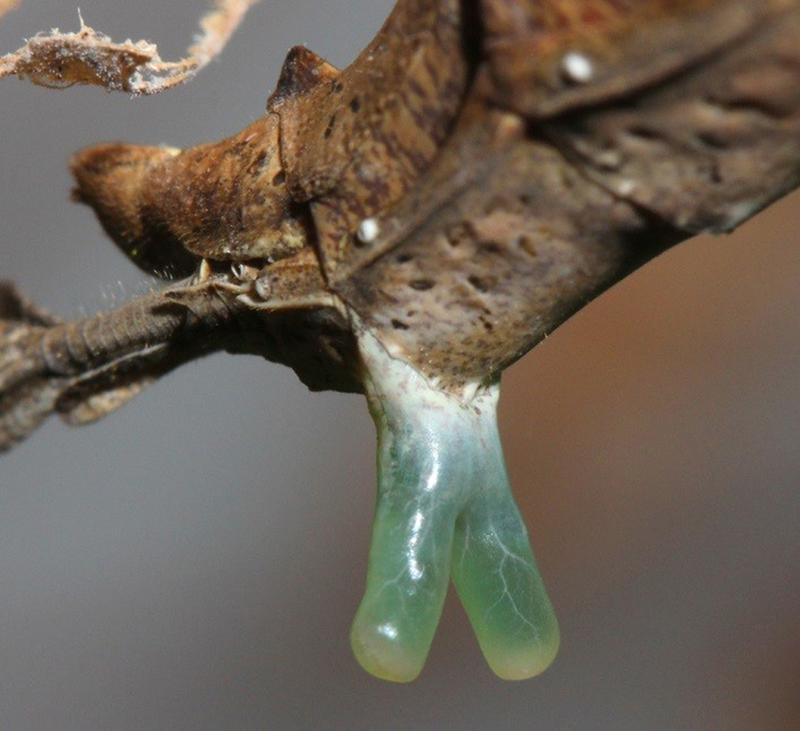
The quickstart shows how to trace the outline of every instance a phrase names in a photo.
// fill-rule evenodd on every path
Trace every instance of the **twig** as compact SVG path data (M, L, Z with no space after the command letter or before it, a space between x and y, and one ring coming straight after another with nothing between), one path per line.
M121 91L136 95L150 95L162 92L188 81L222 51L248 11L259 0L215 0L214 7L200 21L201 33L189 49L185 58L175 62L163 61L155 44L145 41L115 43L110 37L81 22L80 31L64 33L57 29L45 34L37 34L16 52L0 57L0 78L14 76L48 88L64 88L78 84L101 86L110 91ZM0 17L15 6L19 0L0 0Z

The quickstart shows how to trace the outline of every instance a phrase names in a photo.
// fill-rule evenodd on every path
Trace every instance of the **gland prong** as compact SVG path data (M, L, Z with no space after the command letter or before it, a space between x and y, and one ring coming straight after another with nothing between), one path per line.
M540 674L553 662L559 647L559 628L533 556L526 528L511 493L504 469L501 464L493 475L485 475L491 480L478 490L456 522L452 564L452 578L485 658L496 675L507 680L524 680Z
M378 431L378 493L365 594L351 630L351 646L363 668L381 678L402 682L413 680L422 669L435 632L451 574L489 665L501 678L522 679L541 673L553 660L558 647L558 626L532 554L525 526L511 494L498 432L496 410L499 385L479 385L467 391L468 398L441 391L410 365L389 353L373 336L362 332L359 339L370 409Z

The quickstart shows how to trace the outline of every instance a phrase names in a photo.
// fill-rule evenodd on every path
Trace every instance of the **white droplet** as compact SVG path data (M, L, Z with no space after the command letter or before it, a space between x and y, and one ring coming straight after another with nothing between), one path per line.
M617 185L617 194L623 197L627 197L634 193L636 186L635 182L631 180L627 179L622 179Z
M562 59L561 64L563 75L570 81L574 83L583 84L590 82L593 79L595 71L593 63L591 59L583 53L573 51L565 54Z
M380 228L378 222L375 218L370 217L363 220L358 227L356 235L359 241L365 244L373 243L377 238L380 232Z

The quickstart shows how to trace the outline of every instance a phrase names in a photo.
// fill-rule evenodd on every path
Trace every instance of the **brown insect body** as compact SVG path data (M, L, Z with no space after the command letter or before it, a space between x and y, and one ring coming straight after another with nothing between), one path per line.
M486 27L484 46L492 80L494 98L502 105L528 117L542 119L593 104L606 103L622 96L630 96L640 89L656 84L706 58L750 32L763 19L788 4L783 0L581 0L481 0ZM591 77L576 84L564 62L566 54L582 54L591 65Z
M185 151L114 144L91 148L73 157L72 169L78 183L75 197L93 207L108 233L135 262L152 273L161 273L160 266L174 276L186 276L197 268L201 257L225 262L261 259L273 261L291 256L308 244L306 213L289 195L279 152L279 119L270 113L223 142L199 146Z
M143 383L184 360L217 348L255 352L291 365L312 388L361 389L353 337L356 320L395 353L445 388L456 392L469 382L490 380L594 296L662 249L699 231L730 229L800 181L800 56L795 43L800 28L800 4L795 0L746 1L400 0L381 31L354 63L340 72L304 48L291 51L265 116L227 140L186 151L110 144L82 152L73 160L79 199L92 205L109 234L140 266L156 273L194 278L171 286L131 313L51 326L8 314L2 336L16 338L13 353L0 361L0 389L4 397L0 443L7 445L24 436L48 413L93 397L96 416L112 410ZM48 383L48 395L29 408L34 384Z

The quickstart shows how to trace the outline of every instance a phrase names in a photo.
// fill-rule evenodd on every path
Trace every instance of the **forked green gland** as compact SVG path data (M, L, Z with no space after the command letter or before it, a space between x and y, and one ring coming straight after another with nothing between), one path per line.
M535 562L523 521L511 493L497 427L498 384L479 388L462 399L437 389L411 365L392 356L371 334L363 333L360 339L368 399L378 436L378 491L365 593L351 629L352 651L365 670L380 678L397 682L413 681L423 668L438 623L451 576L489 666L502 679L517 680L530 678L544 671L556 657L559 641L558 625Z

